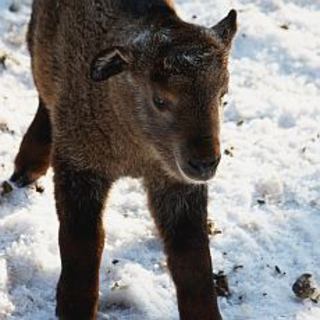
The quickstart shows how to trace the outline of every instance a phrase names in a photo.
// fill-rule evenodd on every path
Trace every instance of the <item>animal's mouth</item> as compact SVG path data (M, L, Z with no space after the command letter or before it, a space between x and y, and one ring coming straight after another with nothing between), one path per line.
M181 176L185 181L191 184L204 184L206 183L215 176L217 165L208 166L207 168L200 168L196 166L189 161L187 162L179 160L180 159L176 157L176 165Z

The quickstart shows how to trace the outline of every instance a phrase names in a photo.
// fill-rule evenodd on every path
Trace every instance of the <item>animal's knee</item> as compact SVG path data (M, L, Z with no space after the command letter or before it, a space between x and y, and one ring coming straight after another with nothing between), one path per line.
M72 233L84 236L98 236L102 222L102 213L108 190L112 184L107 178L89 170L80 170L76 169L66 161L62 161L55 158L53 162L54 166L54 179L56 204L60 222Z

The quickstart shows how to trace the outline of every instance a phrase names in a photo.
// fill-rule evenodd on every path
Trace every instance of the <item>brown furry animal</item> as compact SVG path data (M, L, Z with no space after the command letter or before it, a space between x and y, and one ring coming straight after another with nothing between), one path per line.
M169 267L176 287L180 317L184 320L221 320L213 285L211 261L206 224L207 218L207 187L205 182L213 176L220 160L220 146L219 139L221 108L221 98L227 92L228 80L227 62L232 40L236 31L236 13L233 9L227 17L211 29L183 22L176 14L171 0L34 0L33 11L28 34L28 43L32 59L32 69L40 100L38 112L23 141L15 163L15 173L11 179L21 186L31 183L45 173L51 162L54 169L55 197L60 224L59 237L62 265L62 271L57 290L57 316L65 320L89 320L96 319L100 261L104 243L104 231L102 225L102 213L108 192L115 181L123 176L142 177L148 196L150 210L163 240Z

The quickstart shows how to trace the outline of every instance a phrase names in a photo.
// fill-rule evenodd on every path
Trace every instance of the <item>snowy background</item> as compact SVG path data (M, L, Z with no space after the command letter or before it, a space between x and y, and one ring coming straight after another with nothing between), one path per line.
M178 0L179 9L186 20L205 25L213 25L233 7L239 11L240 28L233 52L230 68L232 79L226 114L223 136L225 154L217 177L210 184L210 217L222 233L212 237L211 246L215 272L223 271L228 276L232 295L219 301L226 320L313 320L320 319L320 306L310 301L300 301L295 298L291 288L296 278L307 271L320 281L320 0ZM167 271L161 245L146 207L146 198L139 182L127 179L119 182L114 188L105 218L108 234L101 272L100 319L147 320L178 320L174 289ZM54 318L55 288L60 268L57 234L58 227L52 192L52 172L39 182L45 188L42 194L35 187L19 190L0 196L0 319L46 320ZM12 0L0 0L0 183L9 178L13 169L13 161L23 135L34 115L37 99L30 73L29 60L24 39L30 12L30 0L17 0L9 11Z

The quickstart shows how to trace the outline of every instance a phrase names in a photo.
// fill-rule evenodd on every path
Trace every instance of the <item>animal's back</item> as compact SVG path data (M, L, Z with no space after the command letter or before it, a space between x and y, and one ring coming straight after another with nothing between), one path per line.
M31 55L34 79L40 95L45 101L48 107L54 106L57 102L59 90L59 80L74 79L88 81L87 76L89 72L90 62L96 53L108 46L117 37L117 33L122 30L128 25L138 23L152 17L154 12L164 15L173 13L173 5L171 0L88 0L34 0L32 17L30 22L27 40Z

